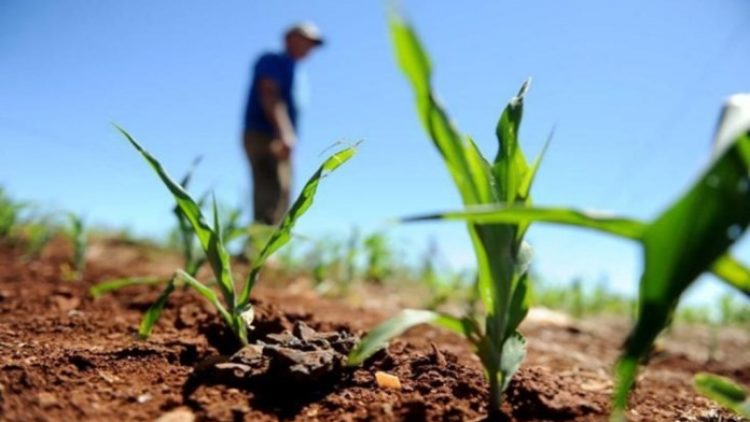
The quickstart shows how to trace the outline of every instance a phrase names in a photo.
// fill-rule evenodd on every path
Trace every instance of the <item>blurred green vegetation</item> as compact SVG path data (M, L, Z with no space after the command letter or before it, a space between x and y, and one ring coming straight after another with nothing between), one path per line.
M470 270L451 268L434 240L429 240L420 252L408 254L402 244L383 230L366 233L353 226L348 233L323 235L316 240L297 233L298 241L280 250L274 265L277 276L284 280L307 278L318 293L333 297L347 296L366 283L394 290L404 289L420 292L420 305L427 309L436 309L446 306L478 305L472 298L476 273ZM85 266L86 244L94 239L115 239L122 244L159 249L185 255L185 243L178 222L163 239L150 239L137 236L130 230L101 227L84 227L82 217L67 213L42 212L39 206L13 198L0 185L0 242L21 248L28 259L37 258L52 239L59 236L69 241L73 252L69 262L71 273L79 277ZM536 272L532 277L532 305L563 312L577 319L606 315L632 318L637 308L634 299L613 291L607 279L589 280L578 278L568 281L548 280ZM750 301L736 295L724 294L713 304L682 304L673 316L676 324L705 325L714 329L724 326L750 326ZM268 227L240 225L241 213L239 208L222 205L219 210L235 244L236 256L245 248L246 259L251 260L258 244L262 244L268 235Z

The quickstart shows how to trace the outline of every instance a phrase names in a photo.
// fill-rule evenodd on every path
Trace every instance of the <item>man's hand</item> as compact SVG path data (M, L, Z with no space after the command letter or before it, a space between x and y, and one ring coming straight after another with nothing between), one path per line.
M290 158L292 150L294 143L294 141L287 139L279 138L275 138L270 145L271 152L278 160L283 161L287 160Z
M270 146L272 154L279 160L288 160L295 143L295 133L291 119L289 115L287 105L280 96L278 87L275 81L269 78L264 78L259 80L259 89L260 101L266 115L274 130L276 135Z

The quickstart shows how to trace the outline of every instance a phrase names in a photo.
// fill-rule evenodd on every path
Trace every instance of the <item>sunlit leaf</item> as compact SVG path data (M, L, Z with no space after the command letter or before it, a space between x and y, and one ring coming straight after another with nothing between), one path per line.
M433 324L450 330L464 336L473 336L477 334L472 326L468 321L456 318L452 316L432 311L407 309L402 311L393 317L371 330L351 352L348 361L348 365L358 365L380 349L386 346L389 340L400 335L408 329L421 324Z
M745 294L745 295L750 296L750 269L744 266L729 255L724 255L717 260L713 265L712 270L715 275L720 278L728 284Z
M519 369L526 353L526 341L520 333L515 332L507 337L503 346L502 358L500 363L501 373L503 377L500 391L506 390L512 377Z
M175 289L175 281L173 276L168 282L164 290L153 304L149 308L145 313L141 321L139 329L139 337L142 339L146 339L150 334L154 325L157 321L161 314L163 309L167 302L170 295Z
M694 378L694 386L697 391L703 395L715 401L730 410L745 418L750 418L750 394L746 389L727 378L705 373L699 373Z
M99 283L93 286L89 290L89 292L95 299L107 293L131 286L142 285L151 285L163 283L167 281L166 279L158 277L125 277L127 278L122 278Z
M231 275L229 256L222 243L218 242L218 236L205 221L199 206L182 187L171 178L160 162L147 151L129 134L122 128L115 126L120 132L139 152L157 174L164 184L172 194L177 204L192 226L216 277L225 300L229 304L234 304L234 287Z
M547 208L541 207L507 206L498 204L471 207L465 210L451 211L404 218L400 221L407 222L434 220L466 220L477 224L500 223L518 224L527 221L533 221L543 223L553 223L591 229L640 241L647 226L643 223L636 220L608 215L603 213L590 212L565 208Z
M332 172L349 160L356 152L356 145L336 152L326 159L323 163L307 182L303 188L300 194L285 215L279 227L275 229L254 262L239 299L237 306L241 308L247 305L251 291L255 284L261 268L269 256L284 245L291 239L293 227L297 221L312 205L320 180L328 174Z
M750 160L750 132L736 139L734 144L726 148L688 191L653 222L648 227L643 235L645 266L639 290L639 313L635 326L627 340L621 362L628 367L648 353L655 339L667 324L682 294L701 273L709 270L714 262L742 235L750 222L750 194L741 186L747 186ZM626 370L617 382L614 399L614 409L624 409L635 373Z

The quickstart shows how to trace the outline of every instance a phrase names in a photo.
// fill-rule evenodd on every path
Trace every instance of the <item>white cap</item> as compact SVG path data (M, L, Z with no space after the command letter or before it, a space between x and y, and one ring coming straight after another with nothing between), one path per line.
M320 30L314 23L310 22L299 22L288 29L285 34L287 37L293 34L298 34L314 42L319 46L324 44L324 39Z

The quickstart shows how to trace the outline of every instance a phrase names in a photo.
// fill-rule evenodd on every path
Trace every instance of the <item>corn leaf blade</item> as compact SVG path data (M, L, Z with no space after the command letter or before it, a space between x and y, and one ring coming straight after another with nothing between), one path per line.
M728 255L724 255L717 260L713 265L712 272L723 281L749 297L750 297L750 270L732 257Z
M160 162L147 151L127 132L118 126L114 127L131 143L157 174L167 188L172 194L183 215L187 218L196 234L217 279L226 303L233 306L235 299L233 282L231 278L229 255L221 242L219 242L218 236L205 221L199 206L182 187L171 178Z
M235 323L231 315L223 305L214 291L193 277L189 274L182 270L177 270L176 274L189 286L193 288L196 292L210 302L219 312L219 313L232 328L235 328Z
M682 294L700 274L709 269L745 231L750 221L750 194L741 186L747 186L750 167L750 132L741 135L717 157L710 166L690 189L652 223L648 227L643 236L645 265L640 287L638 319L625 344L625 350L620 360L620 365L626 368L618 378L613 401L616 412L620 412L625 408L636 372L629 369L648 353L655 339L667 324Z
M142 285L151 285L158 284L169 281L159 277L127 277L125 278L111 280L99 283L93 286L89 289L89 293L92 297L97 298L107 293L131 286Z
M437 100L431 86L432 71L429 58L412 27L398 15L392 14L389 19L390 31L398 63L411 84L416 99L418 112L422 124L445 161L447 167L464 201L470 203L477 203L480 195L474 182L467 175L471 173L470 166L467 160L466 151L476 150L475 147L466 147L463 138L448 117L446 112Z
M307 182L303 188L300 194L284 217L279 227L274 229L255 261L239 298L237 307L241 308L247 305L251 291L256 281L261 268L270 255L287 243L291 238L293 229L296 222L310 207L313 203L316 192L321 179L338 168L354 156L356 152L356 145L337 152L327 158Z
M147 339L149 337L154 325L158 320L171 294L175 289L175 280L173 276L168 282L165 288L154 303L149 308L145 313L141 321L139 328L139 338L143 340Z
M503 351L500 366L500 373L502 377L502 383L500 389L501 392L506 390L513 376L519 369L526 353L526 340L520 333L516 332L508 336L503 346Z
M748 391L728 378L723 377L706 373L699 373L694 378L694 388L701 394L715 401L721 405L733 411L744 418L750 418L750 396Z
M635 240L640 240L647 225L636 220L587 211L563 208L528 207L522 206L507 206L498 204L469 207L465 210L443 212L402 218L401 222L410 222L434 220L465 220L477 224L492 224L496 223L519 224L529 221L566 225L595 230Z
M389 340L401 334L414 326L428 323L442 327L467 337L477 334L469 321L438 312L423 310L407 309L379 325L368 333L350 353L347 365L353 366L360 364L380 349L384 347Z

